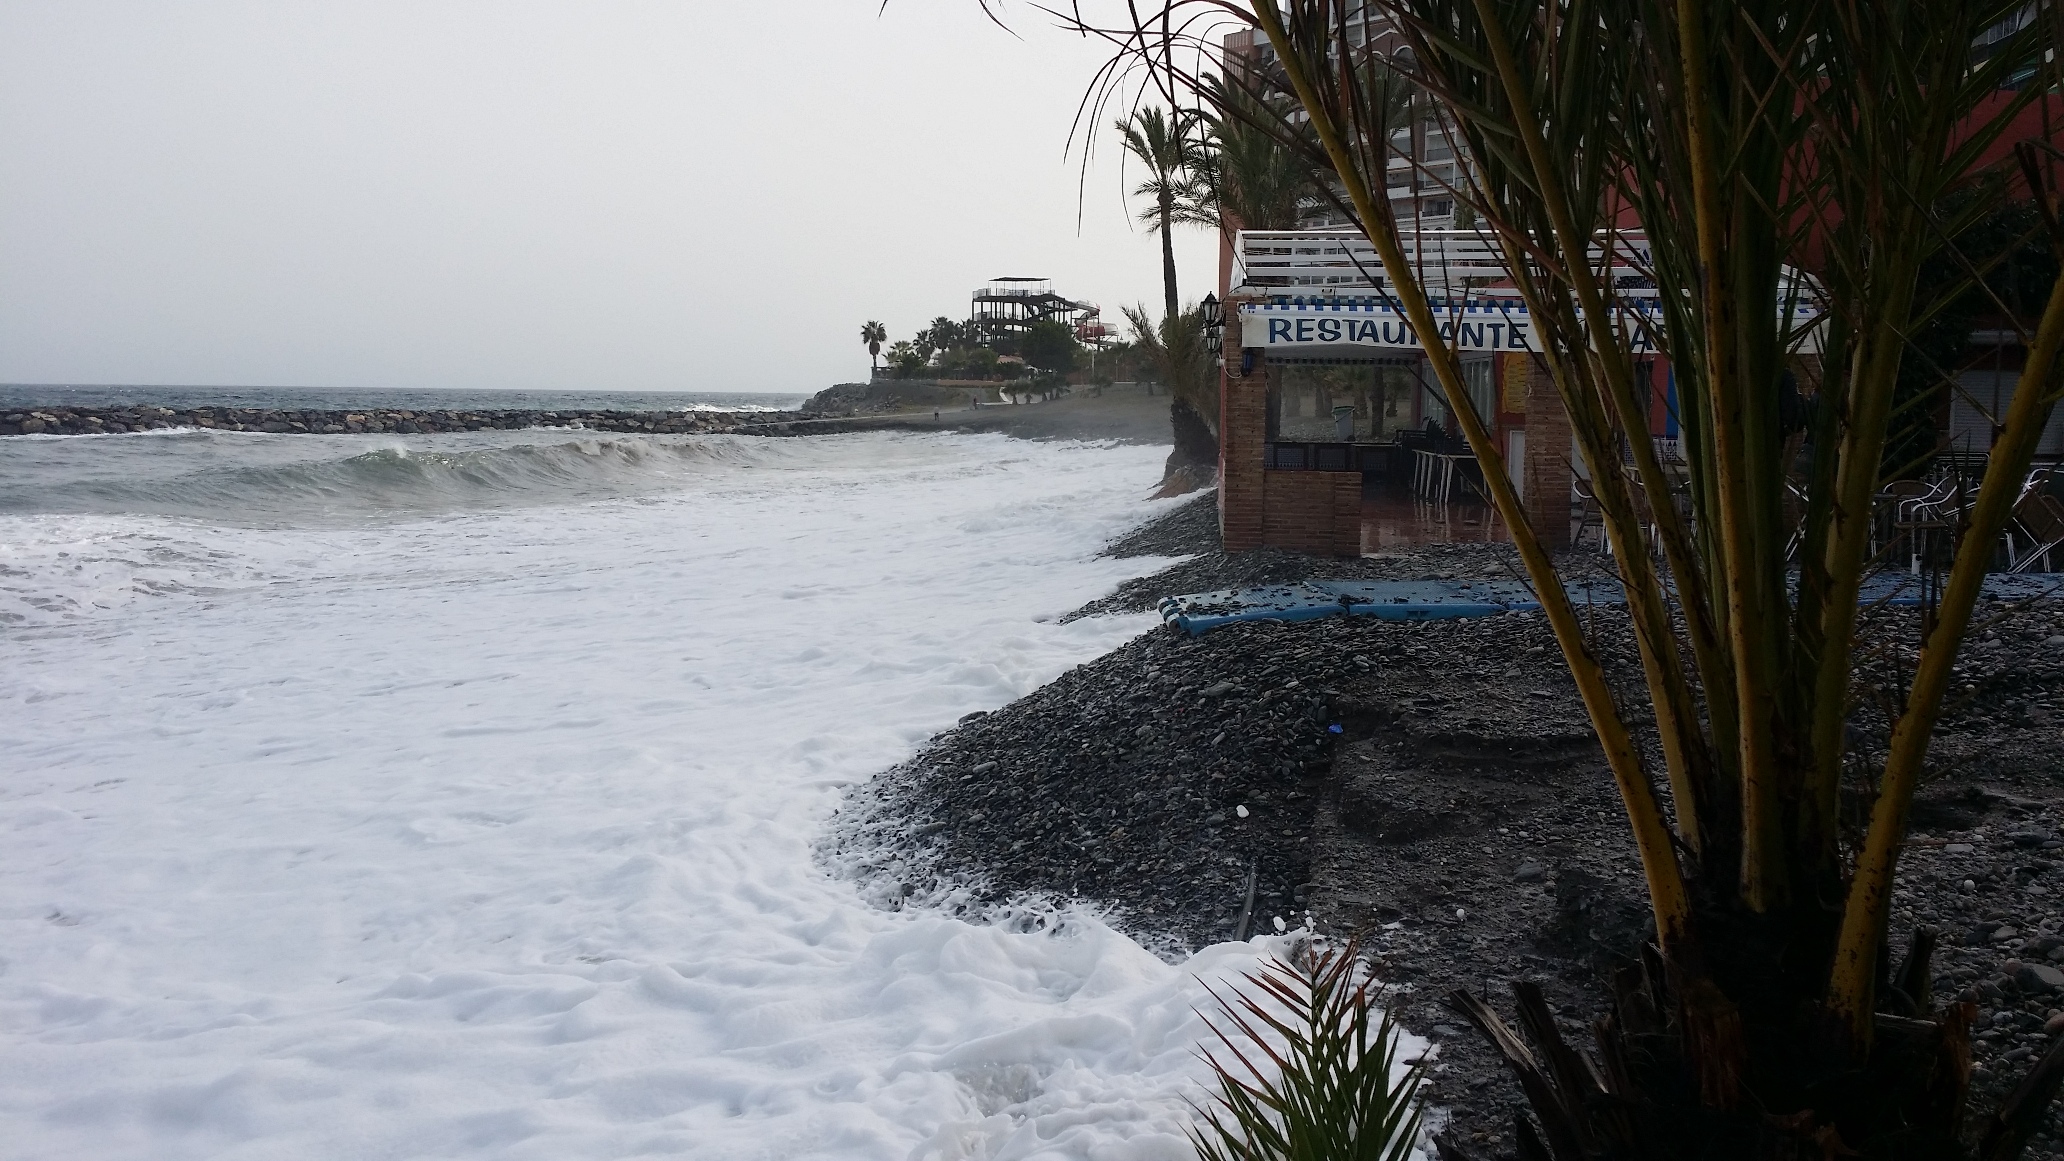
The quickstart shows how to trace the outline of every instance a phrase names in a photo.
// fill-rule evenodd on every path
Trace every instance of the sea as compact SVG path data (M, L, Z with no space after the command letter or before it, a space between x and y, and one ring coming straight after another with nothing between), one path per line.
M0 411L40 405L98 406L103 407L145 405L177 409L212 406L290 410L354 410L358 409L473 410L773 411L793 410L810 396L791 393L727 392L456 390L363 388L165 386L0 384Z
M1166 561L1103 559L1098 546L1176 503L1150 500L1164 450L951 433L866 433L786 439L535 431L339 436L177 431L0 439L0 1158L617 1158L1169 1161L1190 1156L1191 1103L1208 1098L1211 1001L1278 944L1223 944L1165 963L1086 907L1051 899L971 918L872 906L818 843L846 791L910 756L968 712L993 709L1155 627L1151 614L1061 621L1061 614ZM291 406L307 393L97 389L139 401ZM345 405L375 406L395 393L320 393ZM593 394L628 407L647 396Z

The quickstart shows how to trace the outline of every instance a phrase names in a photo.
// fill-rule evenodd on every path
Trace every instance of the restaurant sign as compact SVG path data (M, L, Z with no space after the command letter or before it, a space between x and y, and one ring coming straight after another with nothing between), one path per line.
M1320 347L1362 347L1417 350L1425 345L1405 313L1388 303L1350 302L1307 304L1249 303L1241 305L1242 345L1249 348ZM1523 303L1499 303L1433 307L1441 345L1472 352L1538 352L1531 318ZM1651 302L1642 307L1615 308L1613 322L1626 336L1629 349L1637 355L1656 353L1655 341L1661 329L1660 311ZM1804 304L1799 304L1796 325L1802 327L1815 320ZM1810 334L1802 351L1817 350Z

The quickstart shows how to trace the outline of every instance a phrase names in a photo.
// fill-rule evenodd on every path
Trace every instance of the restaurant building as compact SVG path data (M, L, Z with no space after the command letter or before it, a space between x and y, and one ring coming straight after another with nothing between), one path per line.
M1227 551L1266 547L1349 557L1363 553L1364 499L1389 493L1440 509L1482 495L1482 467L1464 444L1417 336L1390 296L1374 249L1357 230L1239 231L1222 277L1221 529ZM1476 231L1408 231L1403 239L1442 320L1441 342L1458 347L1469 400L1490 431L1536 531L1551 546L1569 542L1574 477L1582 473L1566 414L1537 356L1527 311L1513 294L1496 292L1504 281L1497 251ZM1671 380L1664 359L1637 359L1637 381L1649 384L1652 435L1666 443L1676 436Z

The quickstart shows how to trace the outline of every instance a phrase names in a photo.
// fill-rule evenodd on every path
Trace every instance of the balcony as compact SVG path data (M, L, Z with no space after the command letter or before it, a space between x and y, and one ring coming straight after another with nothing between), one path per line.
M1235 244L1234 293L1254 294L1291 293L1306 288L1334 291L1383 287L1382 263L1371 242L1353 228L1287 231L1239 231ZM1422 272L1425 287L1435 293L1500 294L1496 287L1506 286L1502 252L1489 232L1445 228L1452 211L1452 201L1444 195L1425 203L1421 228L1414 230L1408 221L1401 221L1401 236L1407 261ZM1618 243L1626 257L1613 265L1613 275L1631 277L1644 273L1630 263L1645 249L1645 239L1639 234L1623 234ZM1594 259L1603 259L1603 245L1593 246Z

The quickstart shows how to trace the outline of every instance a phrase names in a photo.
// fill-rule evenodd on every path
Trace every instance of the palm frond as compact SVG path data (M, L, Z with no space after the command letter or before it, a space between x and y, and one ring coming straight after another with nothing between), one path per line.
M1192 1129L1192 1141L1203 1161L1405 1161L1417 1141L1421 1112L1416 1097L1423 1075L1423 1064L1399 1065L1400 1030L1377 1000L1355 945L1324 950L1309 941L1284 958L1273 958L1244 978L1245 987L1223 992L1210 988L1220 1017L1213 1027L1219 1051L1205 1053L1219 1084L1211 1103L1198 1109L1200 1125Z

